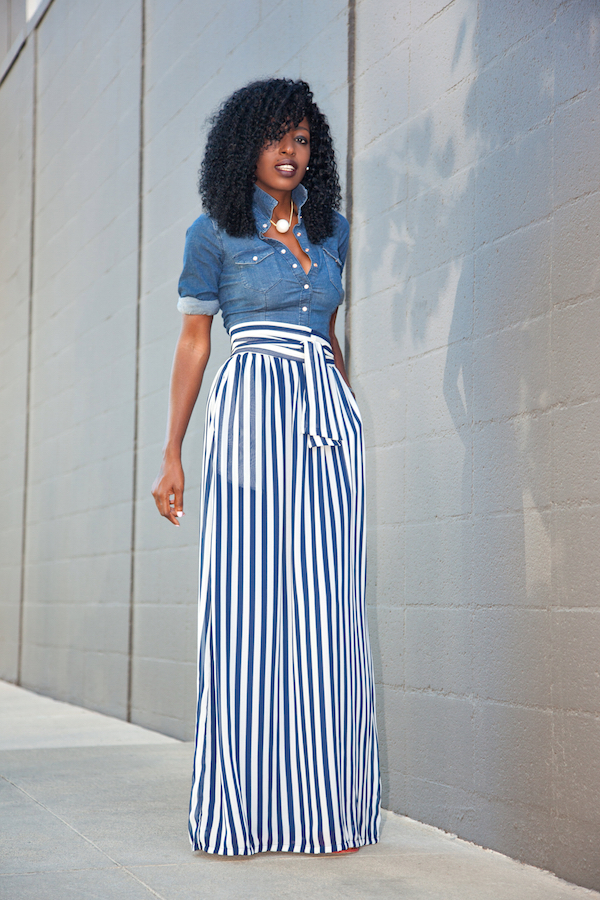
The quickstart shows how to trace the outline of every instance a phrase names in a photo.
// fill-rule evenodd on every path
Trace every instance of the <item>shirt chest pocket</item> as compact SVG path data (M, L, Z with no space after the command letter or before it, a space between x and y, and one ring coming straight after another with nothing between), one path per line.
M344 293L342 283L342 264L340 259L333 253L325 247L323 247L324 257L330 280L342 298Z
M233 256L237 271L242 282L253 290L264 292L268 291L281 281L282 275L273 247L267 246L266 247L241 250Z

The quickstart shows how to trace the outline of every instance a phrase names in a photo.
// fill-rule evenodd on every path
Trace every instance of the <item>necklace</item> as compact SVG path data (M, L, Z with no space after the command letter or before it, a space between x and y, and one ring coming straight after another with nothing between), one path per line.
M294 204L291 200L291 207L290 212L289 223L286 219L282 218L278 219L275 223L271 218L270 220L271 224L275 227L278 232L282 234L288 232L291 227L294 209Z

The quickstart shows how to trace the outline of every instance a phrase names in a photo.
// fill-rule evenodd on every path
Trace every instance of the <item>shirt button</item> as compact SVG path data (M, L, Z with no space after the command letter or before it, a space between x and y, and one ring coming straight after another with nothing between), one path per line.
M302 306L302 311L306 312L308 308L305 305L303 308Z
M263 223L263 228L267 229L268 225L268 223Z
M285 254L286 250L284 249L282 249L281 252L283 254Z
M309 289L309 284L305 284L304 287L304 289Z
M313 265L315 266L313 267L318 267L318 263L315 262Z
M297 268L298 267L296 263L292 264L293 269L294 268Z
M309 252L309 248L305 248L305 252L307 253Z
M253 256L253 261L257 261L258 259L258 257L257 256Z

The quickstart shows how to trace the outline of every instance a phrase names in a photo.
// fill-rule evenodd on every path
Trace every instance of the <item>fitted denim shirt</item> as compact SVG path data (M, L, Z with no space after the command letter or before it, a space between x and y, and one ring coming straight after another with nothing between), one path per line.
M334 213L334 233L320 244L313 244L308 238L301 211L308 193L302 184L291 193L298 210L298 223L292 230L312 262L307 275L295 255L278 240L265 236L277 201L256 186L253 207L256 224L256 235L252 237L231 237L207 215L202 215L191 225L186 234L183 269L179 282L179 310L186 314L214 315L221 309L226 330L237 324L258 321L273 321L309 327L327 338L331 316L344 297L341 277L348 247L349 227L347 220L338 213Z

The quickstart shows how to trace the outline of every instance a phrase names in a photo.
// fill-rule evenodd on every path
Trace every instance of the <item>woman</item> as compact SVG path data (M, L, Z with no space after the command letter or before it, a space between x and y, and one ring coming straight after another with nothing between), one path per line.
M341 278L350 226L337 211L340 195L330 130L306 83L272 79L251 84L231 95L213 118L198 184L205 211L187 232L178 308L185 315L172 369L167 437L162 468L152 490L160 513L176 525L183 512L181 445L209 357L211 320L220 309L232 342L232 355L216 374L207 407L201 498L199 619L199 680L196 745L189 823L192 848L225 855L246 855L268 850L315 853L346 852L378 840L380 791L372 668L364 602L365 554L362 427L334 330L337 307L344 299Z

